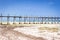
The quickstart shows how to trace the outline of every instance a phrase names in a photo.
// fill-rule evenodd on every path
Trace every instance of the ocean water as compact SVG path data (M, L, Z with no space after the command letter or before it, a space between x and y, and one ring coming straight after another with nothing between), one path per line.
M36 19L32 18L28 19L30 18L27 18L23 19L25 18L20 18L20 21L19 18L16 18L15 21L18 22L60 22L60 18L59 20L55 19L57 20L53 19L48 19L50 20L46 19L41 20L43 19L34 18ZM5 22L7 22L7 18L3 17L1 21L1 17L0 20L0 21ZM9 21L12 22L15 20L13 18L9 18Z

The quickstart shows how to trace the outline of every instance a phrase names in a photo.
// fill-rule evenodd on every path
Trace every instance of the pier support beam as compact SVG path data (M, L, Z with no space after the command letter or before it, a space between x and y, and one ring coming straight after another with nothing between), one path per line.
M49 17L47 19L49 25L50 20L49 22Z
M44 25L45 23L46 25L46 18L44 19L45 21Z
M58 22L57 20L57 24L59 24L59 18L57 18Z
M43 24L43 17L41 17L41 24Z
M21 18L19 16L19 24L21 24L20 21Z
M38 24L40 24L40 17L38 17Z
M9 25L9 16L7 16L7 25Z
M26 22L27 18L25 16L24 18L24 24L26 24Z
M13 24L15 24L16 18L14 15L13 20Z
M30 23L30 18L32 17L29 17L29 25Z
M52 19L50 20L52 25L54 21L54 18L53 17L49 19Z
M2 17L3 19L2 15L2 13L0 19L1 17L1 26L2 24Z
M35 16L33 19L33 24L35 24Z
M56 25L57 18L55 18L55 23Z

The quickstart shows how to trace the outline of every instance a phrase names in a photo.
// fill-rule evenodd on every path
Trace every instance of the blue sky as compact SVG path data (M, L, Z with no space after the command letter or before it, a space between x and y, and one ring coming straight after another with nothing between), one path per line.
M7 14L18 16L60 16L60 0L0 0L0 15L2 13L4 15L9 15Z

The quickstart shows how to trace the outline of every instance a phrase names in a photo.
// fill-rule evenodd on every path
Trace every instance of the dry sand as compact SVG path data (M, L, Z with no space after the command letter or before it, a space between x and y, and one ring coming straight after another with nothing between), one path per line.
M36 37L31 35L27 35L20 32L18 32L14 30L11 30L14 28L6 27L7 26L3 27L5 26L0 26L0 40L47 40L47 39L40 37Z

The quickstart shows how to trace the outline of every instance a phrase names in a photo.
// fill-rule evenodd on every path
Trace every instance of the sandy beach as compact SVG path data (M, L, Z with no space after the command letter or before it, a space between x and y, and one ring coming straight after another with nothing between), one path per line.
M31 35L27 35L23 33L16 31L12 29L9 29L5 27L0 27L0 40L47 40L41 37L36 37Z
M60 25L55 24L57 25L51 25L50 23L50 26L48 25L49 26L45 25L42 26L42 23L39 27L39 25L34 25L36 26L32 25L34 26L30 25L32 26L19 26L15 27L17 26L14 27L12 26L0 25L0 40L60 40L60 31L58 30L58 26Z

